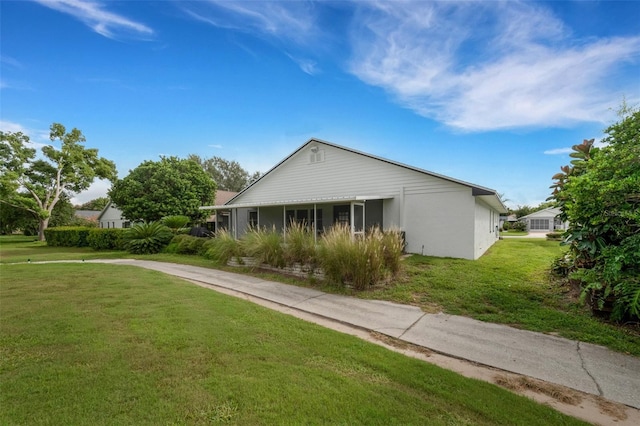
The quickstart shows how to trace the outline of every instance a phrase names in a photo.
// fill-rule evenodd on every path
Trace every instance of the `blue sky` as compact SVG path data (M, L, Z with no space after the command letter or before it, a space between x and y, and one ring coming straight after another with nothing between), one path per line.
M602 138L602 130L616 120L615 111L624 96L629 104L640 104L640 1L465 2L343 1L82 1L0 1L0 6L0 124L3 131L24 131L35 144L48 143L48 128L53 121L82 130L89 146L116 163L120 179L144 160L157 160L160 155L219 157L238 161L246 170L265 172L307 140L314 137L494 189L506 196L508 205L536 205L548 198L552 175L569 162L568 148L586 138ZM73 198L82 203L107 193L108 182L98 182L88 191Z

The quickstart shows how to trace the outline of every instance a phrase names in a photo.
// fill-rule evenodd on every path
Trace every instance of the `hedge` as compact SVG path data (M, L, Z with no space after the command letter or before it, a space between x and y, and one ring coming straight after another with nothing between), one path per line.
M44 232L47 245L55 247L86 247L89 245L87 240L89 233L92 228L82 227L55 227L53 228L47 228Z
M89 231L89 234L87 240L90 247L96 250L124 250L126 242L125 239L125 229L117 228L94 228Z

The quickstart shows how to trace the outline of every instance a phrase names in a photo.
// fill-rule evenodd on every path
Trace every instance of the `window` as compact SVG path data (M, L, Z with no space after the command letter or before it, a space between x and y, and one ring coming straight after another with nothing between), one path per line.
M334 224L338 225L342 225L349 226L350 224L350 205L342 205L338 206L334 206Z
M255 228L258 227L258 212L256 211L249 211L248 214L248 223L251 228Z
M317 163L325 161L324 160L324 150L319 149L317 146L313 146L310 148L310 152L309 163L314 164L312 163Z
M549 230L549 219L530 219L530 227L529 225L530 230Z

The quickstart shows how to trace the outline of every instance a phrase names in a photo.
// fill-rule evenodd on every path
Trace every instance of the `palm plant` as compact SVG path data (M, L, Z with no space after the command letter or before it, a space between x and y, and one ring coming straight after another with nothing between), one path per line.
M136 254L151 254L160 252L163 248L167 246L173 237L173 234L169 228L160 222L144 222L135 225L126 232L125 238L127 242L126 247L129 252Z

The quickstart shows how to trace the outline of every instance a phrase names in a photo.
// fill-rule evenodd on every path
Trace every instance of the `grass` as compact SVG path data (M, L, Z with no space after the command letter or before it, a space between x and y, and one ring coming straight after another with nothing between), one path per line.
M488 383L472 380L386 349L243 301L207 290L163 274L134 267L92 264L1 265L0 297L2 304L0 327L0 424L115 424L128 425L151 424L445 424L461 425L528 424L582 424L574 419Z
M500 323L534 331L557 334L564 337L602 345L618 351L640 356L640 329L615 325L593 317L588 309L578 303L568 290L554 281L549 272L550 262L563 252L563 248L556 242L533 239L499 240L486 254L476 261L458 259L412 256L405 260L405 277L393 285L381 287L360 296L416 305L429 312L443 311L450 314L466 316L489 322Z
M486 254L476 261L418 256L412 256L403 261L404 277L386 285L362 292L354 292L344 288L282 276L274 273L250 272L266 279L304 286L312 286L323 291L416 305L428 312L445 312L540 332L556 334L568 338L602 345L620 352L640 356L640 329L636 327L623 327L593 317L588 309L580 305L567 289L553 282L548 272L549 265L563 250L557 242L524 238L499 240ZM131 257L214 268L212 261L200 257L165 253L134 256L124 252L96 252L89 248L77 249L47 247L44 243L34 242L32 237L0 237L0 263L10 262L54 260ZM250 273L245 269L239 271Z

